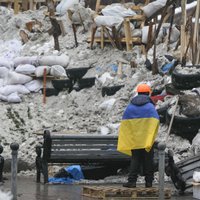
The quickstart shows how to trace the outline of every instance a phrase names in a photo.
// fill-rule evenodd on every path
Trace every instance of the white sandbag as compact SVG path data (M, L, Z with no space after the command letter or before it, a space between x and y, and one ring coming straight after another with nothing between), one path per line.
M50 75L51 75L58 78L63 77L67 77L66 71L62 66L58 65L53 65L50 70Z
M35 71L36 67L33 65L29 64L20 64L20 66L19 64L15 70L16 72L27 75L30 75L36 72Z
M4 79L0 79L0 88L4 86Z
M48 65L46 66L60 65L64 67L67 67L69 63L69 56L68 56L64 54L63 54L59 56L44 56L39 58L39 65L43 66Z
M42 87L43 89L43 84L42 80L33 80L25 84L25 87L31 92L38 92Z
M66 14L67 10L75 4L78 4L79 2L79 0L63 0L57 5L56 9L56 13L57 12L61 15L62 15Z
M197 183L200 183L200 172L198 171L194 171L193 174L193 181Z
M7 102L7 96L1 95L0 93L0 100L3 101Z
M101 82L103 85L105 83L107 79L114 79L110 74L109 72L106 72L99 78L96 79Z
M4 78L8 75L9 69L6 67L0 67L0 78Z
M99 106L100 109L110 111L113 107L116 101L117 100L113 98L105 101L101 104Z
M36 78L37 77L43 77L44 73L44 69L46 69L46 74L49 74L50 70L50 67L48 66L38 66L35 71Z
M167 0L159 0L152 2L141 8L143 11L146 17L148 18L150 17L155 13L166 5Z
M180 35L180 31L174 26L172 28L170 39L170 43L174 43L175 42L179 39ZM169 28L168 31L169 33Z
M2 57L0 57L0 67L5 67L9 69L12 69L14 66L14 62L8 60Z
M11 85L20 84L24 84L31 81L32 79L32 77L22 74L18 73L14 71L9 71L7 77L5 79L5 85Z
M23 85L7 85L1 88L0 89L0 94L5 95L3 96L7 96L12 93L17 92L20 94L28 94L31 92Z
M23 64L30 64L36 66L40 65L38 63L38 57L36 56L25 56L23 57L18 57L14 59L14 63L15 69L18 65Z
M8 94L7 101L10 103L18 103L22 102L22 101L17 92L13 93L9 95Z
M116 3L117 4L113 4L109 5L102 9L102 11L101 11L104 16L109 16L124 17L133 16L137 14L132 10L129 8L130 9L125 8L122 4Z
M149 26L146 26L142 27L142 43L147 44L148 40ZM154 34L155 26L154 24L152 27L152 36Z
M96 16L94 20L97 26L103 26L101 25L111 27L115 26L119 26L123 21L124 19L122 17L110 16Z

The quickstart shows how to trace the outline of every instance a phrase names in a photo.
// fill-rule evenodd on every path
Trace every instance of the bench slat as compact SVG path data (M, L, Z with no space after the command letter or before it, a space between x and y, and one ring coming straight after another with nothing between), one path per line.
M105 144L98 145L94 145L88 144L90 145L52 145L51 149L53 150L55 149L59 150L60 149L70 149L68 150L75 149L104 149L102 150L110 149L114 149L112 148L116 149L118 147L115 145L103 145Z
M76 135L60 134L55 134L51 133L50 136L52 140L57 139L66 139L68 140L73 139L77 141L77 139L80 140L93 140L91 141L96 140L117 140L118 138L118 136L114 135L109 135L105 136L99 135L87 135L89 134L83 135Z
M72 140L68 139L70 140L52 140L52 145L57 144L94 144L92 145L101 144L113 144L117 145L117 141L101 140L83 140L85 141L81 140Z
M71 149L70 151L64 150L60 150L56 151L58 150L51 151L51 157L53 154L57 155L64 155L68 156L69 153L79 155L91 155L89 156L96 155L108 155L106 154L111 155L124 155L122 154L121 153L116 151L116 149L110 150L112 149L108 150L83 150Z

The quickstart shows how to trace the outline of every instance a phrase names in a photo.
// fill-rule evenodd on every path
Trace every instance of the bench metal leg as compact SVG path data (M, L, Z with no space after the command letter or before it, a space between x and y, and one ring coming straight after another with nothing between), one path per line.
M36 176L36 180L39 184L40 183L40 179L42 170L42 165L41 152L41 148L42 147L38 146L36 148L36 155L37 153L36 160L36 171L37 171Z
M48 183L48 163L45 161L44 160L42 164L44 179L44 184L47 183Z

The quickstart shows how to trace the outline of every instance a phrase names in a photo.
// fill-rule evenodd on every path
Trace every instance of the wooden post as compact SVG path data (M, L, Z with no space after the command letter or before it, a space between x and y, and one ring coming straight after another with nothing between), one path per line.
M98 13L101 2L101 0L97 0L96 3L96 5L95 12Z
M43 104L46 104L46 77L47 71L46 73L46 68L44 68L43 77Z
M101 26L101 49L104 49L104 26Z
M130 24L130 20L125 18L124 21L124 25L125 35L126 45L127 51L128 51L132 50L133 46L132 41L131 31Z
M14 0L14 14L18 14L19 10L19 0Z
M196 64L198 64L199 60L199 47L198 49L199 43L199 22L200 6L200 0L197 0L197 4L196 8L195 19L194 34L193 39L193 52L195 52L195 57L194 55L195 61L193 58L193 63Z
M185 31L186 23L186 4L187 0L182 0L181 3L182 12L181 27L181 63L184 56L184 54L186 50L186 31L185 33L186 29Z
M27 11L28 9L28 1L26 0L22 0L22 11Z

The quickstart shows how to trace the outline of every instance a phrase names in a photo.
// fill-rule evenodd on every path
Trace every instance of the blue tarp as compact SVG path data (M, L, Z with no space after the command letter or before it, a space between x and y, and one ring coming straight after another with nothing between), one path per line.
M65 177L61 178L57 178L53 177L49 178L49 182L52 183L58 183L71 184L75 181L80 181L78 180L84 179L84 176L81 169L80 165L73 165L65 168L65 170L74 178Z

